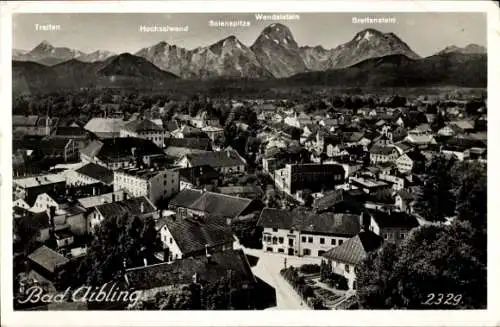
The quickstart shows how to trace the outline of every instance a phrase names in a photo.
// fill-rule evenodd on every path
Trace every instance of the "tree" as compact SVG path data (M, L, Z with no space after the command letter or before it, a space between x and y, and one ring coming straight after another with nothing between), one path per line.
M477 247L476 241L478 232L468 222L455 222L451 225L433 224L422 226L412 232L408 238L399 245L385 243L378 251L370 253L362 263L357 271L358 293L360 304L364 309L396 309L400 308L413 309L481 309L486 307L486 257L484 249Z
M454 159L449 159L443 156L435 156L425 170L424 184L421 196L417 200L415 208L426 220L433 221L444 221L446 217L453 215L455 210L455 200L452 191L452 177L450 174L452 168L454 164Z
M487 217L487 174L486 165L476 162L457 162L452 170L452 180L454 184L454 191L456 199L458 220L469 221L473 227L481 230L486 229Z
M74 278L76 286L85 283L88 285L101 285L107 282L121 278L125 267L130 268L143 265L143 249L151 245L151 241L145 239L146 235L150 235L150 228L145 226L144 222L136 216L131 217L128 214L117 216L106 219L100 225L96 227L94 240L90 246L87 255L78 268Z

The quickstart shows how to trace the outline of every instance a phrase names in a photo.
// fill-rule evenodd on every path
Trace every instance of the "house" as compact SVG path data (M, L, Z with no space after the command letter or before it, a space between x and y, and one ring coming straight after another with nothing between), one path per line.
M413 168L413 161L406 153L402 155L396 160L397 169L401 172L411 172Z
M405 239L408 235L410 231L420 225L416 217L405 212L386 212L375 210L368 210L368 212L362 215L362 225L365 230L369 230L382 237L386 241L397 243Z
M165 138L169 138L169 133L161 127L155 123L150 120L146 119L138 119L129 122L124 125L120 131L120 137L131 137L145 139L151 141L160 148L163 148L165 143Z
M90 184L101 183L109 186L113 184L113 171L101 165L100 165L91 162L86 164L78 169L72 174L68 174L68 181L67 181L69 185L86 185Z
M95 194L91 196L77 199L77 204L87 212L91 211L96 206L106 203L125 200L127 198L127 194L123 190L119 190L114 192L109 193L99 194L100 195Z
M137 216L142 219L150 218L157 219L159 218L159 213L157 209L151 201L147 197L141 196L142 197L131 198L127 198L121 201L114 201L96 206L89 213L87 219L87 227L88 233L93 234L95 231L96 226L100 225L100 223L106 219L110 219L114 217L118 218L128 214L131 217Z
M229 148L222 151L214 152L196 153L185 155L182 159L178 161L177 166L186 168L204 165L208 165L223 174L237 172L245 172L247 164L245 160L234 150Z
M215 126L219 125L219 119L216 117L212 116L207 113L207 111L200 111L195 117L190 120L191 123L194 127L202 129L205 127L210 126Z
M308 212L304 210L288 211L270 208L264 208L259 218L257 225L263 228L263 249L267 252L271 252L284 253L289 255L308 256L320 256L327 251L333 246L337 246L341 244L358 233L360 229L359 215L327 212L321 213Z
M356 289L356 269L369 253L376 250L382 245L383 241L381 237L370 231L363 231L346 241L341 245L332 248L323 254L323 257L332 262L332 271L336 274L343 276L347 279L349 289L353 290Z
M25 200L28 205L33 205L37 197L40 193L52 192L60 194L64 193L66 188L66 180L61 175L57 174L46 174L37 176L20 178L13 180L13 194L18 198Z
M437 144L437 143L433 135L421 134L408 134L404 140L404 141L414 145L422 146L425 145L430 145Z
M219 138L222 137L224 137L224 129L220 127L216 126L206 126L202 128L202 132L204 132L208 136L210 140L214 141Z
M401 212L405 212L409 214L413 214L413 206L415 202L416 196L413 194L405 190L401 190L396 193L395 198L395 205Z
M391 146L383 146L376 145L372 146L369 152L370 152L370 162L374 164L385 162L392 162L396 160L398 158L399 154L395 147Z
M70 260L57 252L43 245L32 253L28 255L28 259L32 268L41 275L49 280L54 280L59 272L64 269L66 265L70 262Z
M178 171L171 169L167 169L157 170L153 168L149 169L141 169L134 168L130 169L121 169L114 172L113 186L115 192L119 190L123 190L134 197L145 196L155 204L157 204L162 200L169 198L179 192L179 175Z
M121 168L134 167L138 165L147 165L155 158L160 158L165 156L162 150L151 141L139 138L127 137L122 138L116 138L91 141L85 148L80 151L80 157L83 163L94 163L108 168L114 170Z
M182 288L193 284L204 287L217 282L222 278L230 278L232 288L234 288L248 292L248 296L241 296L241 298L250 301L256 297L252 294L256 281L249 264L246 256L241 249L229 251L216 252L208 256L193 257L177 260L171 263L163 263L141 267L127 269L125 273L125 281L130 290L140 291L142 301L155 301L156 294L166 292L173 293L181 291ZM249 304L245 303L245 308L248 308Z
M458 133L469 133L474 131L474 121L464 120L459 120L457 121L453 121L449 122L449 125L453 126L454 130Z
M223 194L227 195L247 198L254 199L258 199L263 195L263 191L262 188L256 185L245 185L243 186L235 186L217 187L217 192Z
M165 140L165 147L164 151L167 157L176 160L180 160L185 155L193 153L202 153L212 151L211 140L207 138L170 138Z
M221 224L225 224L230 223L235 218L249 215L262 209L263 205L260 201L245 198L226 195L212 192L190 189L184 189L169 201L169 209L177 212L180 217L195 216L209 217L216 220Z
M360 190L367 194L371 194L376 192L380 190L390 188L390 186L385 182L377 180L372 178L360 176L354 176L349 178L349 183L352 187Z
M286 164L285 168L276 170L274 173L274 179L279 188L291 195L295 194L297 191L307 189L313 191L318 191L330 189L334 189L336 185L344 183L345 171L341 165L333 164L324 165L322 164Z
M203 138L203 137L207 138L206 134L201 131L203 130L183 124L179 128L171 132L172 137L177 138Z
M38 150L41 152L44 158L54 160L59 160L63 162L74 161L78 159L79 155L79 151L82 147L75 140L61 137L44 137L40 141Z
M169 262L180 259L195 256L210 254L221 251L232 250L234 241L233 233L229 227L211 223L210 221L201 217L188 217L184 218L173 216L161 219L160 238L164 248L163 260Z
M180 191L186 188L203 188L209 185L217 186L219 184L221 175L219 172L212 167L208 165L200 165L202 166L197 166L185 168L178 168L177 170L179 174L179 187Z
M90 132L98 137L103 139L106 138L120 137L120 132L126 123L122 118L105 118L97 117L89 120L84 127L84 129Z

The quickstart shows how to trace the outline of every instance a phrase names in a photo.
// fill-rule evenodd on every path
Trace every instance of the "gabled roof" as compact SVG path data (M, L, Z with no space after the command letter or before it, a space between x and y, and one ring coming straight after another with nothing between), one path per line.
M223 278L231 276L231 280L234 286L240 283L253 283L256 281L245 255L241 249L212 253L209 261L205 256L193 257L177 260L172 263L164 263L130 269L126 270L126 277L131 288L138 290L145 290L168 286L191 284L196 274L200 282L207 283L215 282Z
M60 183L65 182L65 178L62 176L58 174L47 174L45 175L41 175L37 176L20 178L16 179L13 180L13 183L25 188L38 187L36 186L51 184L56 183Z
M54 273L58 267L62 266L68 263L70 260L60 254L56 252L44 245L39 248L29 255L28 258L51 273Z
M81 150L82 153L92 158L97 157L101 159L109 159L129 157L133 158L133 149L135 149L135 156L158 155L163 154L163 151L151 141L141 138L125 137L123 138L115 138L92 141L88 146Z
M232 150L223 150L225 151L210 152L191 154L186 155L186 157L189 161L192 166L197 166L207 164L215 168L224 167L231 167L243 165L246 165L246 163L239 155L236 151Z
M353 265L358 265L366 257L368 253L380 247L383 241L381 237L370 231L363 231L352 238L335 247L323 254L323 257L337 262L341 262Z
M137 132L137 133L149 131L162 131L163 129L159 126L151 121L147 119L139 119L126 123L123 129L132 132Z
M114 217L122 217L127 214L131 215L131 216L147 214L151 213L157 210L155 206L151 202L147 197L141 196L142 197L130 198L125 200L102 204L95 207L102 215L104 219L108 219ZM144 208L144 212L140 211L142 206Z
M394 151L395 151L394 147L390 146L383 146L375 145L371 147L370 152L370 153L375 154L385 155L389 155Z
M103 118L97 117L89 120L83 129L96 133L119 133L121 128L123 127L126 122L121 118Z
M92 178L102 182L107 185L112 184L114 178L113 171L103 166L92 163L89 163L76 170L76 172L81 174Z
M308 232L314 233L329 234L353 236L359 232L360 228L359 216L354 214L336 213L327 212L318 214L313 212L303 210L289 211L270 208L264 208L259 218L258 225L265 228L292 229L307 233Z
M191 253L205 250L205 246L211 247L224 244L231 243L235 240L232 233L231 228L208 222L201 218L177 218L174 216L165 219L165 224L180 250L184 256Z
M119 200L120 202L123 198L125 193L122 189L117 191L113 192L89 197L81 198L77 200L80 205L84 208L86 209L98 206L105 203L109 203L112 202L112 197L113 193L115 196L115 200Z
M418 220L412 215L408 214L404 212L389 212L391 213L375 210L369 210L369 212L373 218L381 228L404 228L411 229L419 226Z
M202 190L190 189L184 189L178 193L170 200L169 205L171 206L188 208L190 206L197 200L202 196L203 192Z
M210 139L206 138L169 138L165 140L165 145L167 148L170 147L189 148L191 149L206 150L211 150L211 143Z

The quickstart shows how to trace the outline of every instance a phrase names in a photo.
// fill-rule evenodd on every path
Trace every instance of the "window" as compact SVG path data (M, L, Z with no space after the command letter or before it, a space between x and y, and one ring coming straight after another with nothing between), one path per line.
M283 237L279 237L278 239L280 244L283 244L284 240L284 238Z
M400 236L401 239L405 239L406 234L405 233L401 233Z
M273 237L272 240L273 244L277 244L277 237Z
M169 240L170 245L171 244L173 243L173 239L171 237Z
M325 239L324 238L320 238L320 244L325 244Z
M294 233L294 230L292 229L291 228L289 233L292 234Z
M284 249L278 249L279 254L280 253L284 253Z
M331 241L331 245L336 245L336 239L332 239Z
M339 245L342 245L343 244L343 240L339 240Z
M302 236L302 243L306 243L306 237L304 236Z
M350 266L346 264L345 267L345 271L348 273L350 273Z
M318 256L322 256L325 252L326 251L320 250L318 252Z
M308 241L309 243L313 243L313 237L308 237Z
M274 232L278 232L278 229L277 228L273 228L272 231Z
M293 246L294 244L294 239L289 239L289 246Z
M273 252L273 248L272 247L268 247L267 246L266 251L271 252Z
M303 255L310 255L311 253L310 249L303 249Z

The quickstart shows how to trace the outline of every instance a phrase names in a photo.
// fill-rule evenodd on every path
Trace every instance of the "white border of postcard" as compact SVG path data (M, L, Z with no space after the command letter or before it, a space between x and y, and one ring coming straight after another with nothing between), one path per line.
M489 221L488 254L488 310L454 311L313 311L267 311L255 312L223 311L145 312L141 311L77 312L12 312L12 243L11 194L12 190L11 133L11 110L12 106L11 85L12 13L103 12L167 12L188 13L205 12L290 13L313 12L429 12L486 12L488 17L488 106L490 110L488 138L494 142L500 139L497 126L500 110L499 87L500 72L498 62L500 58L499 43L500 39L499 8L493 1L260 1L168 1L164 2L132 1L111 1L105 2L87 1L1 2L1 15L0 62L2 69L0 88L3 117L0 121L1 175L1 229L2 233L1 278L1 314L3 326L210 326L344 326L352 325L361 326L495 326L500 325L500 304L498 300L500 255L498 249L500 238L494 234L500 230L495 188L500 184L498 169L499 165L498 147L494 145L489 149L488 194Z

